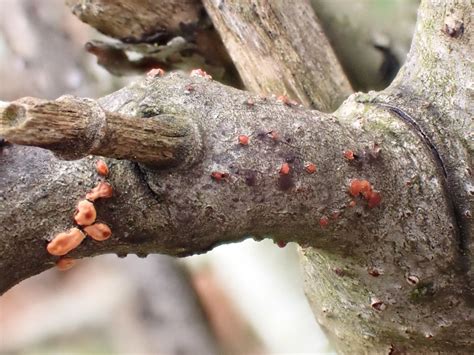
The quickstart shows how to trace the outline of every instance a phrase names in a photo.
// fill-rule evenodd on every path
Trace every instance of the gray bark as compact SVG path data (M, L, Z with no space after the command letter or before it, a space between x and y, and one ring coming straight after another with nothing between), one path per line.
M420 8L417 31L407 63L391 87L383 92L352 95L332 116L242 92L202 78L186 78L176 74L140 81L98 101L104 109L130 116L147 117L150 113L188 116L199 128L201 145L193 164L185 164L173 169L153 170L129 161L108 160L111 170L110 181L116 191L115 198L97 203L98 216L112 227L113 237L105 242L84 241L70 256L81 257L107 253L144 253L157 252L180 256L203 252L221 243L236 241L249 236L257 238L270 237L278 241L296 241L301 245L307 281L307 293L319 322L332 334L340 352L377 353L401 352L418 353L468 353L473 348L474 330L472 256L472 113L472 6L468 1L444 3L426 0ZM3 207L0 216L1 290L5 291L14 284L51 266L55 259L45 252L47 241L56 233L72 227L71 217L75 204L96 181L92 161L87 159L71 162L58 161L49 151L15 146L3 147L0 160L5 169L0 176ZM360 195L354 198L356 206L350 208L349 184L356 179L367 179L382 196L381 204L371 209ZM305 162L313 162L319 167L316 174L305 173ZM239 134L250 135L250 145L242 146L236 142ZM279 175L280 166L286 162L291 166L290 175ZM210 174L217 171L229 174L221 181L212 180ZM354 160L346 160L342 153L349 150L357 154ZM269 132L278 132L278 140Z

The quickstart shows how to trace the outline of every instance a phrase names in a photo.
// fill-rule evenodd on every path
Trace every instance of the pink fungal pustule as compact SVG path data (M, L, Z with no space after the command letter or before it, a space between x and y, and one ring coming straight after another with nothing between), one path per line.
M359 195L360 194L365 195L369 193L372 189L371 184L366 180L353 179L350 184L350 186L349 191L351 195L355 197Z
M109 239L112 233L111 229L106 224L102 223L96 223L91 225L84 228L85 233L88 235L93 239L97 241L103 241Z
M345 150L343 154L345 159L350 160L354 160L355 157L353 151L351 150Z
M229 176L228 173L221 172L217 171L213 171L211 174L211 178L215 181L219 182L225 179Z
M200 69L195 69L191 71L190 76L193 77L200 77L204 78L208 80L212 80L212 76L206 73L204 70Z
M83 226L88 226L92 224L96 219L97 214L94 206L93 203L87 200L83 200L78 203L78 204L76 208L76 213L74 217L75 220L78 225Z
M112 197L113 193L113 189L111 185L108 183L103 181L98 183L98 185L89 192L86 195L86 199L90 201L94 201L100 198L108 198Z
M352 196L356 197L360 195L368 202L368 207L371 208L377 207L381 202L382 198L380 192L373 190L373 187L368 180L363 180L355 179L350 182L349 192Z
M241 145L248 145L249 143L249 137L246 135L239 135L238 138L238 143Z
M269 132L268 133L269 137L274 141L279 141L280 136L278 132L273 130Z
M47 245L47 251L52 255L58 256L62 256L79 246L85 237L84 233L77 228L72 228L67 232L63 232L56 235L54 237Z
M109 169L107 165L103 160L100 159L96 161L96 170L99 175L105 177L109 174Z
M307 163L305 167L305 171L309 174L311 174L315 173L317 169L315 164L313 163Z
M286 95L281 95L277 97L277 101L278 101L288 106L294 106L298 105L298 101L297 103L296 101L291 99Z
M287 175L289 174L291 169L290 170L290 165L287 163L283 163L280 168L279 174L282 175Z
M165 75L165 71L163 69L159 68L154 68L147 72L147 77L151 78L160 77L164 76Z
M368 207L371 208L377 207L381 202L381 196L379 192L377 191L371 191L366 198L368 202Z
M75 265L76 261L75 259L67 257L62 257L56 262L56 266L58 270L63 271L65 271L70 269Z
M329 218L326 216L322 216L319 221L319 224L321 228L326 228L329 224Z
M278 240L276 243L279 248L283 248L286 247L287 243L286 241Z

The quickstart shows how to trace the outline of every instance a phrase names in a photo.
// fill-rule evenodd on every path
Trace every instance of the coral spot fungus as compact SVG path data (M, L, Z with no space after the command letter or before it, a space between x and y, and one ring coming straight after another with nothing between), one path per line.
M355 197L359 195L360 194L364 195L364 198L372 189L371 185L368 180L364 180L355 179L351 181L349 191L351 195Z
M371 185L369 181L365 180L353 179L350 184L349 192L352 196L356 197L360 195L368 202L368 207L373 208L377 206L381 203L381 196L380 192L373 190L373 186Z
M101 181L103 182L99 182L99 184L89 192L86 195L86 199L90 201L94 201L98 199L99 198L109 198L112 196L113 192L112 186L109 183Z
M286 247L287 243L288 242L280 240L276 242L276 243L279 248L283 248Z
M367 198L368 202L368 206L369 208L373 208L377 206L381 203L381 196L379 192L375 191L371 191L368 196Z
M212 76L211 76L204 71L205 70L199 69L195 69L191 71L190 76L193 77L201 77L210 80L212 80Z
M57 256L61 256L66 254L77 247L82 242L85 237L84 233L77 228L72 228L67 232L63 232L58 234L48 243L47 247L47 251L51 254Z
M103 160L100 159L96 161L96 170L99 175L105 177L109 174L109 169L107 165Z
M112 232L111 230L106 224L102 223L95 223L95 224L85 227L84 230L88 236L89 235L92 238L97 241L103 241L111 237Z
M78 203L78 204L76 208L76 213L74 217L75 220L78 225L82 226L86 226L90 225L95 221L97 214L96 215L96 210L92 202L91 202L87 200L83 200Z
M311 174L315 173L317 169L316 170L316 165L313 163L309 163L305 165L305 171L309 174Z
M298 105L298 102L289 98L289 97L285 95L281 95L277 97L277 101L278 101L288 106L294 106Z
M348 150L344 151L344 158L346 158L348 160L354 160L354 154L352 150Z
M268 132L269 137L274 141L278 141L280 137L278 133L278 132L271 130L273 131Z
M284 163L281 165L280 172L279 170L280 175L288 175L290 172L290 165L288 163Z
M56 262L56 266L60 271L64 271L68 270L74 266L76 262L76 260L72 258L64 257L66 258L61 258Z
M219 182L228 177L228 174L223 172L215 171L214 170L211 174L211 178L216 181Z
M246 135L239 135L238 137L238 141L240 145L248 145L249 143L249 137Z
M319 224L321 228L324 228L328 226L329 224L329 218L326 216L322 216L319 221Z
M163 69L159 68L154 68L147 72L147 77L153 78L157 77L161 77L165 75L165 71Z

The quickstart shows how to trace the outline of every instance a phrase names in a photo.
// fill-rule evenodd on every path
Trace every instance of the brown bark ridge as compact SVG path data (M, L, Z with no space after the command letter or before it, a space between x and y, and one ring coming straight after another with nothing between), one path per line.
M392 87L381 93L358 94L351 97L332 115L229 88L204 78L189 78L174 74L140 81L97 101L104 110L130 116L169 114L189 117L199 129L203 152L199 160L173 169L152 170L132 162L107 159L111 172L109 180L115 191L114 198L96 203L99 218L111 226L114 235L104 243L86 239L70 256L81 257L107 253L166 253L179 256L206 251L219 244L252 236L256 238L270 237L278 241L295 241L301 244L307 282L306 289L317 318L333 337L341 353L469 353L473 346L474 316L472 305L471 238L472 178L468 175L472 168L471 121L472 74L467 69L472 61L472 5L468 2L441 2L426 0L421 5L415 39L406 66ZM4 291L16 283L51 266L56 258L47 254L45 247L54 234L70 228L74 205L96 181L92 160L60 161L44 150L7 145L2 147L0 185L3 208L0 212L0 289ZM349 187L355 179L368 180L373 190L380 191L382 202L374 205L368 195L350 196ZM251 138L248 145L238 144L237 137L243 133ZM305 168L310 163L317 165L317 173L309 174ZM449 73L464 73L453 81ZM284 163L291 169L285 175Z
M247 89L258 93L284 95L297 100L304 104L326 112L336 109L352 91L349 83L339 63L322 30L308 0L293 2L258 0L233 1L203 0L204 4L230 55L234 62Z

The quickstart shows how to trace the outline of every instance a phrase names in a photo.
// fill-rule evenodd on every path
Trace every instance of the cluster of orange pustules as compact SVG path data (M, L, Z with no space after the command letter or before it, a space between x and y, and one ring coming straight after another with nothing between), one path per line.
M377 191L375 191L369 181L365 180L353 179L350 184L349 192L353 197L362 196L368 203L368 207L373 208L377 206L381 203L381 194Z
M96 222L97 213L93 202L100 198L110 198L113 193L112 185L105 181L100 181L97 186L86 194L86 199L80 201L77 205L74 220L79 227L72 228L68 231L57 234L47 245L47 250L50 254L61 257L56 264L59 270L66 270L70 268L74 265L74 259L62 257L80 245L87 235L97 241L103 241L109 238L112 233L110 228L104 223ZM104 178L108 176L109 170L106 164L103 160L96 161L96 170L98 174Z

